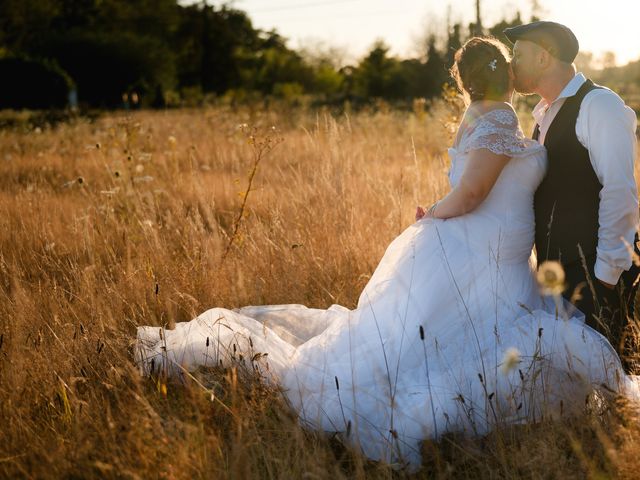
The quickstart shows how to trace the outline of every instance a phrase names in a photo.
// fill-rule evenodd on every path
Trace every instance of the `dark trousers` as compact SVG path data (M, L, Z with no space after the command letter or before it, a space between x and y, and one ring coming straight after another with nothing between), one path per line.
M634 320L636 296L638 286L634 284L640 274L640 267L633 264L629 270L624 271L614 289L610 289L603 285L595 276L594 271L595 257L586 258L587 271L581 262L576 262L565 266L565 272L567 287L563 295L585 314L586 323L606 337L620 356L624 367L628 373L638 369L639 365L635 365L638 356L635 350L637 340L628 335L629 322Z

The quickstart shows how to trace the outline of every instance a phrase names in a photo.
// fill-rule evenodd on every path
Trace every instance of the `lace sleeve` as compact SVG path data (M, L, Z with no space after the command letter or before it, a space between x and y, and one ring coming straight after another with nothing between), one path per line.
M463 152L480 149L487 149L496 154L501 155L516 156L527 149L528 144L520 127L518 119L513 111L504 109L495 109L483 115L477 119L466 139L463 145Z

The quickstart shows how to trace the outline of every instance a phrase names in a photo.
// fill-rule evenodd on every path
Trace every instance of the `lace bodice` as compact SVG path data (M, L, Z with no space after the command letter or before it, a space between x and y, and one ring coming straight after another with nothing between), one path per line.
M512 175L514 168L518 176L524 175L532 194L542 178L546 164L546 152L543 146L530 139L526 138L520 126L517 116L512 109L494 109L478 117L471 123L467 127L459 139L458 145L448 149L452 164L448 175L452 188L457 184L462 174L465 162L469 152L479 149L487 149L496 154L502 154L510 156L511 160L505 168L496 186ZM524 178L516 179L516 183L520 183ZM524 160L534 156L533 160Z
M517 116L512 110L500 109L494 109L478 117L467 129L461 138L457 149L464 153L477 149L487 149L497 154L503 154L512 156L523 152L528 146L525 136L521 130Z

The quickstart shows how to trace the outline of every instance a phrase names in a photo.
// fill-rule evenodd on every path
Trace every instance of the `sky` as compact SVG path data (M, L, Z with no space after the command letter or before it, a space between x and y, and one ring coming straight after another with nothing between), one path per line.
M288 45L295 49L316 45L339 48L347 52L347 61L359 58L367 52L376 39L383 39L391 48L391 53L403 57L415 56L419 50L420 39L425 37L425 31L442 35L446 33L447 17L453 23L460 22L466 25L475 19L475 0L232 0L231 5L248 13L255 27L266 30L275 29L289 40ZM608 50L616 53L616 63L622 65L640 58L640 0L538 0L542 19L557 21L570 27L578 37L582 50L593 52L596 59ZM481 0L483 25L491 25L506 17L511 19L518 10L526 22L530 17L533 2L529 0ZM220 5L222 1L208 0L209 5ZM186 5L194 0L184 0Z

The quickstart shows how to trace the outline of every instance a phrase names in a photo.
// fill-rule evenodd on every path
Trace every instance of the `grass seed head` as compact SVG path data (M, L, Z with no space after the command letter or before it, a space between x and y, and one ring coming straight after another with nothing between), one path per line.
M565 273L561 264L556 261L545 261L540 266L537 273L537 279L541 292L545 295L561 295L565 288Z

